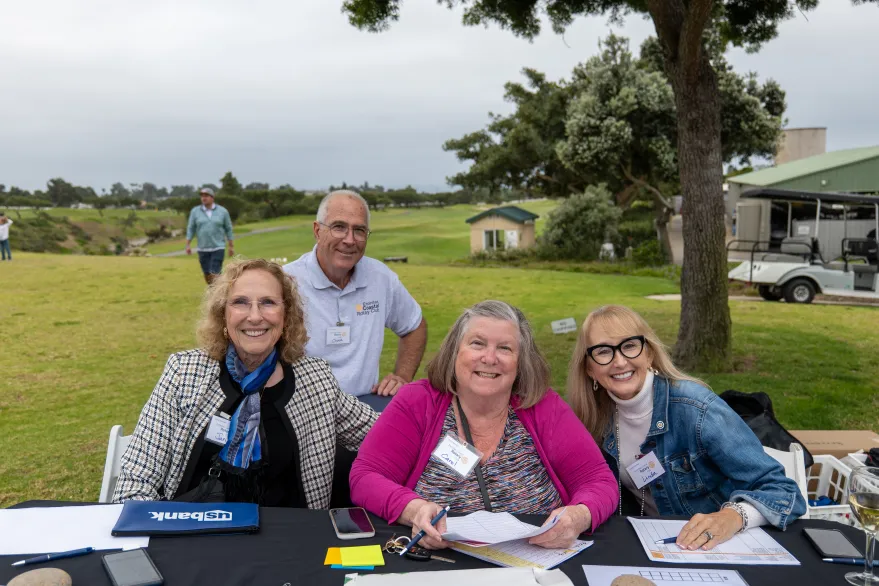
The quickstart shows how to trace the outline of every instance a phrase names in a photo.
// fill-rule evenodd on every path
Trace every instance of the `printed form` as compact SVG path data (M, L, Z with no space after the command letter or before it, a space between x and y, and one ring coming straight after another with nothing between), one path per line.
M800 565L799 561L761 528L755 528L734 536L728 541L717 546L711 550L682 550L674 544L657 544L656 542L666 538L678 535L687 522L680 520L663 520L635 518L629 517L629 521L632 525L650 561L683 564L712 564L781 565Z
M612 586L613 581L620 576L627 575L639 576L649 580L657 586L748 586L740 574L732 570L721 570L699 569L671 570L645 567L609 566L590 566L584 565L583 569L590 586Z
M494 513L486 511L479 511L465 516L447 518L447 531L443 535L443 539L450 541L461 541L476 547L508 541L530 538L544 533L552 528L564 513L555 516L552 521L541 527L522 522L509 513Z

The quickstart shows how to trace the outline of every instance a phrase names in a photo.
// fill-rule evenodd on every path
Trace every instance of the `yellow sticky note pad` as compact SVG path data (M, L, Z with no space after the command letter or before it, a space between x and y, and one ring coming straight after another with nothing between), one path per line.
M325 560L323 565L341 564L342 560L340 550L340 548L336 547L331 547L333 548L328 548Z
M384 561L381 546L377 545L368 545L370 546L348 547L339 548L341 555L341 564L344 566L384 566Z

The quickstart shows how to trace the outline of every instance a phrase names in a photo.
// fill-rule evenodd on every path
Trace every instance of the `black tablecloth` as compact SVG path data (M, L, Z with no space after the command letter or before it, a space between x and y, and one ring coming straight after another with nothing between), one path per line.
M166 586L283 585L342 586L345 570L333 570L323 564L327 548L335 546L382 544L394 533L409 534L408 527L392 526L373 516L376 535L373 539L342 541L336 537L327 512L296 509L262 508L260 533L250 535L203 536L151 538L148 551L165 580ZM809 527L840 529L856 544L864 543L863 532L834 522L805 520L796 522L784 532L768 527L764 528L801 562L801 566L766 566L720 565L698 566L738 570L750 586L830 586L847 584L842 576L858 567L824 563L802 534L802 528ZM576 585L587 585L581 564L609 565L652 566L666 569L696 567L689 565L649 563L632 527L624 518L614 517L589 538L595 541L593 546L560 566ZM0 556L0 584L5 584L16 575L37 567L58 567L72 575L74 586L111 586L101 563L101 556L108 552L97 552L88 555L39 565L13 568L9 565L25 556ZM383 573L478 568L495 566L447 549L442 555L456 560L455 565L436 561L420 562L385 554L386 565L375 570ZM54 506L72 504L30 500L15 507ZM520 516L525 521L540 525L544 518L533 516Z

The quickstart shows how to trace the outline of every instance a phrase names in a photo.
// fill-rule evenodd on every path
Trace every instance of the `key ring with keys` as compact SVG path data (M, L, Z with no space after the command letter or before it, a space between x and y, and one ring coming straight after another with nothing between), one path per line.
M404 556L415 561L424 561L435 560L450 563L455 563L455 560L435 555L431 551L421 547L415 546L406 551ZM394 534L385 544L383 550L387 553L399 555L411 541L411 537L403 536L398 537Z

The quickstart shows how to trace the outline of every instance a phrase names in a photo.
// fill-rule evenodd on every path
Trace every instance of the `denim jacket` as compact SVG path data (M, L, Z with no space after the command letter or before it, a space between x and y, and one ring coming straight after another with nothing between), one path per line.
M752 505L773 525L782 529L806 512L806 504L796 483L786 477L782 465L764 452L759 440L739 416L721 399L706 387L690 381L670 382L658 374L654 378L654 401L651 425L640 452L646 455L653 450L666 472L648 486L661 516L687 516L717 512L725 502L745 501ZM606 431L602 448L615 475L619 476L619 458L614 426L612 421Z

